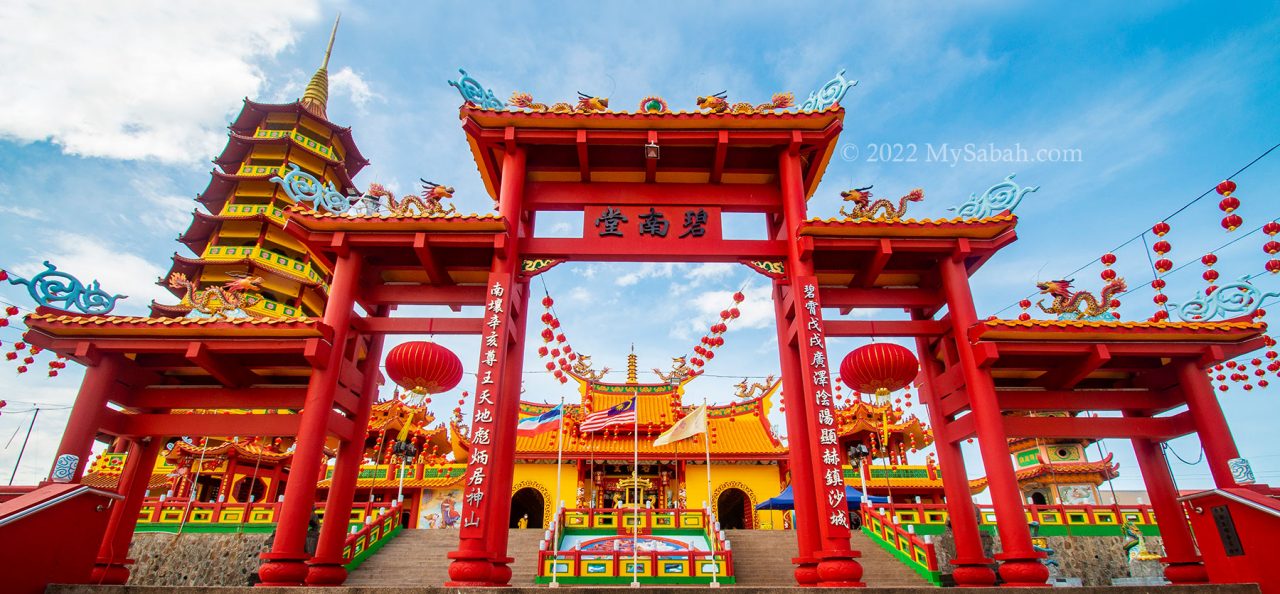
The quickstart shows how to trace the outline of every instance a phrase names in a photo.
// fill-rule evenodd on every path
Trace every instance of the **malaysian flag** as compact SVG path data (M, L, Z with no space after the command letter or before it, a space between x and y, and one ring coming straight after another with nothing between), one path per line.
M629 424L637 422L636 398L634 397L618 404L606 410L588 414L579 425L580 432L593 432L610 426Z

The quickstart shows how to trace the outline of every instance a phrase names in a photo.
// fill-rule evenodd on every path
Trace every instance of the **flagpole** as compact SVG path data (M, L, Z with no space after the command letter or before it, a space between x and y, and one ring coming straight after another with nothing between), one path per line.
M634 424L633 429L633 487L635 491L633 498L633 517L632 521L633 543L633 552L632 579L631 587L636 588L640 586L638 579L638 516L640 489L638 477L638 390L634 390L632 403Z
M559 586L558 581L558 566L559 538L557 532L563 503L561 499L563 450L564 431L565 399L562 393L560 404L560 411L557 438L558 450L556 472L555 509L550 524L552 531L553 548L552 569L552 577L549 587L555 588Z
M709 508L714 508L715 503L712 499L712 489L710 455L710 424L708 419L706 425L706 430L703 436L705 456L708 505ZM719 587L718 578L719 566L716 560L715 551L715 541L716 535L714 531L715 527L713 522L712 529L710 547L711 551L711 559L714 569L712 575L712 580L710 587L714 588ZM707 414L707 400L705 396L703 404L704 414Z

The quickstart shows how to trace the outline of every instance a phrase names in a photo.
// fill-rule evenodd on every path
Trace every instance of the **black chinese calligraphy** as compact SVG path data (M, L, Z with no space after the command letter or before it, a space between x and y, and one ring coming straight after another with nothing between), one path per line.
M664 215L651 206L649 213L640 215L640 235L650 235L656 237L666 237L669 227L669 223L662 217Z
M608 207L595 222L596 227L604 227L599 231L599 236L614 236L621 237L624 235L619 228L620 224L629 220L619 209L612 207Z
M690 237L702 237L706 231L705 226L709 220L705 209L698 209L697 211L689 210L685 212L683 226L685 230L678 238Z

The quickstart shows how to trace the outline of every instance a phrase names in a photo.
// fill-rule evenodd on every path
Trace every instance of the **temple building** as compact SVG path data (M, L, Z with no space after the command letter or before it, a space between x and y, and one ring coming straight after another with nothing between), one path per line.
M327 119L328 80L327 67L333 41L332 37L321 66L312 77L299 101L286 104L264 104L245 99L240 113L229 126L228 143L216 159L208 187L195 198L207 211L194 210L192 223L178 238L194 255L173 254L171 271L157 283L169 289L179 301L175 304L152 303L152 315L171 316L210 314L222 310L223 293L201 291L240 279L254 280L259 298L239 308L251 316L278 317L319 316L323 311L333 266L283 231L286 209L295 203L277 182L295 168L309 174L343 197L356 188L351 178L369 163L357 148L349 128L338 126ZM311 188L312 195L322 188Z
M1087 439L1020 438L1009 440L1009 448L1014 460L1015 477L1027 503L1034 505L1100 505L1103 500L1098 490L1102 484L1119 476L1118 465L1112 462L1112 455L1108 453L1099 460L1089 460L1088 449L1097 440ZM986 489L986 478L971 481L971 488L975 493ZM1069 416L1064 412L1054 413L1040 413L1040 415Z

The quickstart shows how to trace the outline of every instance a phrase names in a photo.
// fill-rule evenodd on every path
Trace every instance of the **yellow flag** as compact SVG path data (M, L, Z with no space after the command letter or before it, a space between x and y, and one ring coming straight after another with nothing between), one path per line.
M675 423L672 427L660 435L653 443L654 448L689 438L707 432L707 408L705 404L696 409L691 413Z
M397 436L397 441L405 441L408 436L412 422L416 412L411 411L408 417L404 422Z

